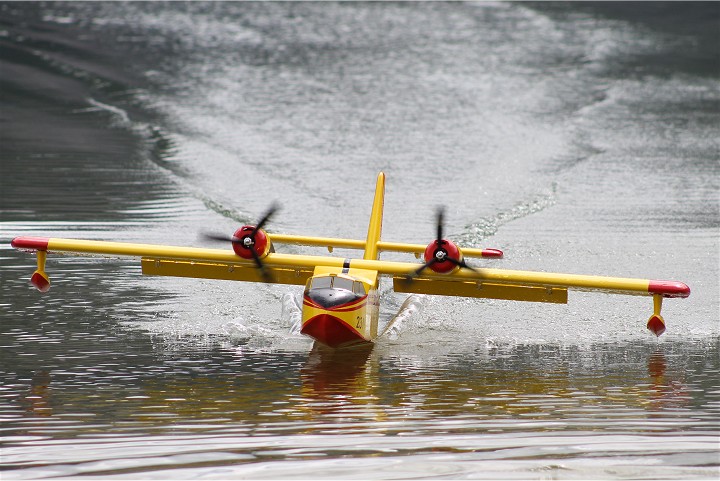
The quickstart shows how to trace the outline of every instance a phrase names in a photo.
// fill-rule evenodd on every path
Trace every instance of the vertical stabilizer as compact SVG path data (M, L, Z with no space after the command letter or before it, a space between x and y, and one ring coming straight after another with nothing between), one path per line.
M368 260L374 260L378 259L378 243L381 237L384 202L385 180L385 174L381 171L378 175L374 199L370 219L364 254L363 259Z

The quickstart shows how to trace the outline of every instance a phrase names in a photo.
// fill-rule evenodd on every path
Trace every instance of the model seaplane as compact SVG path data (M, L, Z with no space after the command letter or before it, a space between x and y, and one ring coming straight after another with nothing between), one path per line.
M578 275L471 267L464 258L500 258L504 254L498 249L461 248L443 236L443 213L438 210L436 238L427 245L386 242L381 240L385 185L385 175L381 172L378 176L366 240L298 236L267 233L264 228L277 208L273 206L256 224L241 227L232 236L206 235L211 240L228 242L233 249L217 249L36 237L16 237L11 243L14 248L36 252L38 266L30 281L41 292L49 291L50 283L45 267L47 252L88 255L129 256L141 258L142 273L146 275L170 276L304 285L301 332L332 349L371 344L378 336L379 298L378 287L380 276L391 276L395 292L553 303L567 303L569 290L600 291L619 294L652 296L655 309L646 326L658 337L665 331L665 323L660 313L663 298L689 297L690 289L683 282ZM289 244L326 247L331 254L335 247L362 250L363 258L351 258L275 253L274 245ZM379 260L381 251L404 252L422 256L423 263Z

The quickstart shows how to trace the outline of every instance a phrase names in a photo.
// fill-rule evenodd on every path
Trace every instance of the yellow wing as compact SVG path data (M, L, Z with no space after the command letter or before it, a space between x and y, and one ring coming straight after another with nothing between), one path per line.
M414 274L420 265L413 262L399 262L369 259L346 259L338 257L270 253L262 260L272 274L274 282L286 284L304 284L317 266L356 268L375 271L380 275L393 276L395 291L473 297L485 297L546 302L566 302L567 289L609 292L636 295L660 295L664 297L688 297L690 293L688 286L680 282L594 276L485 268L475 269L460 269L448 274L437 274L427 269L420 275ZM258 270L251 260L242 259L229 250L145 244L34 237L17 237L11 243L17 249L45 252L66 252L79 254L138 257L142 259L143 274L160 275L263 282ZM364 247L364 241L305 237L303 244L359 248ZM409 244L381 243L386 247L402 246L396 250L413 252L422 247ZM280 243L292 240L290 236L274 235L273 241ZM37 269L44 272L44 254L43 265Z

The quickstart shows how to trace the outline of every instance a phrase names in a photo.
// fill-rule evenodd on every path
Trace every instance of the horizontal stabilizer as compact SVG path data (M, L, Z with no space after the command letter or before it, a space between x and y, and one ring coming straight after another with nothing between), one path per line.
M354 239L304 236L281 234L268 234L273 244L286 244L311 246L327 248L331 252L336 248L356 249L360 250L364 249L366 245L366 241ZM427 245L383 241L381 240L377 242L377 250L383 252L397 252L414 254L418 257L425 252ZM486 248L475 248L461 247L462 252L465 257L484 258L503 258L503 253L500 249Z

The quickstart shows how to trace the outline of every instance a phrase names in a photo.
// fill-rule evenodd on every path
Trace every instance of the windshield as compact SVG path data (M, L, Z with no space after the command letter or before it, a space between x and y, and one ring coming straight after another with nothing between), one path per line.
M362 282L344 277L333 275L314 277L308 282L305 295L322 306L328 308L344 304L363 298L366 294L365 288Z
M349 279L341 277L335 277L334 281L333 282L333 288L340 289L348 290L349 291L353 291L353 281Z
M327 276L325 277L316 277L312 278L309 288L313 289L326 288L331 288L332 286L333 276Z

